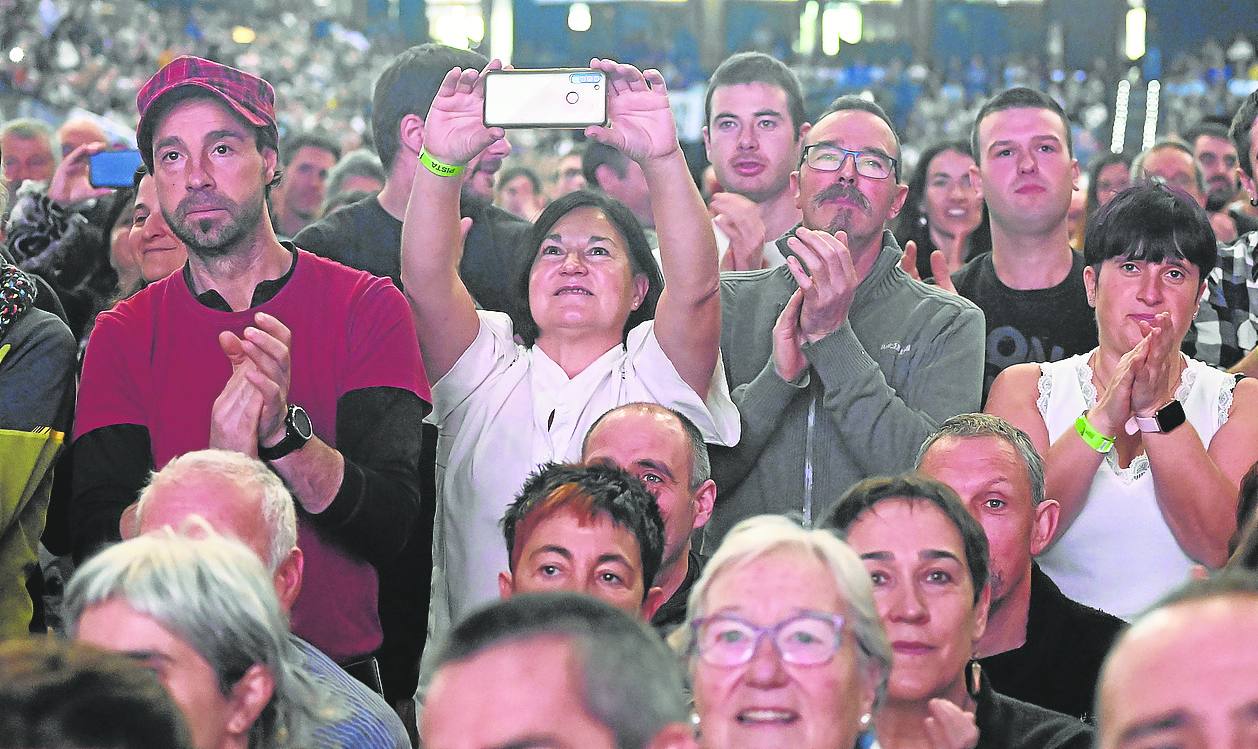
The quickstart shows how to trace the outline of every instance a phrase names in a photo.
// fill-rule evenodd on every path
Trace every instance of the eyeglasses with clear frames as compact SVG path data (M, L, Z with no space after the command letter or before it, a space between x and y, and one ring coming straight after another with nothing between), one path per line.
M759 627L735 616L720 614L702 618L692 622L695 647L703 660L711 665L728 667L743 665L750 661L762 638L768 635L783 661L797 665L821 665L831 660L841 643L841 633L844 620L840 615L811 611L796 615L769 626Z
M810 167L819 171L838 171L842 169L848 157L852 157L858 174L873 179L885 179L892 174L898 163L896 159L877 151L857 151L846 149L828 143L818 143L806 146L803 151L803 160Z

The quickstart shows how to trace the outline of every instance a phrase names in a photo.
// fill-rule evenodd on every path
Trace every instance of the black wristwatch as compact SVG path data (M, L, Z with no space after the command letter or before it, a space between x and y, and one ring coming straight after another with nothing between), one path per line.
M258 444L258 456L261 460L270 461L280 459L304 446L313 436L312 424L305 410L295 405L289 405L285 419L285 436L276 444L268 448Z

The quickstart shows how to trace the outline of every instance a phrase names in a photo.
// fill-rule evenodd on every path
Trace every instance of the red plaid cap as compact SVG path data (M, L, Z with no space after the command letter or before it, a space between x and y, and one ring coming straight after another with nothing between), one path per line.
M187 86L195 86L213 94L253 126L276 130L275 97L273 87L264 79L238 69L202 58L187 55L178 57L163 67L148 80L137 94L137 106L140 116L137 132L137 141L145 162L151 166L152 152L152 133L155 124L148 115L154 104L170 91Z

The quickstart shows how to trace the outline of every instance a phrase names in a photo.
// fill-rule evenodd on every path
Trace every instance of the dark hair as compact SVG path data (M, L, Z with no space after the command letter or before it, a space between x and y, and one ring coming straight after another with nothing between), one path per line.
M595 420L586 433L582 443L582 455L584 459L590 437L605 419L616 413L632 410L661 414L666 414L677 421L687 439L691 464L691 470L688 478L689 488L693 491L711 477L710 456L702 433L692 420L679 411L657 403L645 402L635 402L619 406L608 411Z
M1228 130L1227 126L1218 122L1207 120L1202 120L1195 125L1187 129L1182 136L1184 141L1190 145L1195 151L1196 142L1200 137L1208 136L1230 141Z
M29 749L37 747L55 747L69 749L147 749L151 747L191 749L192 741L179 710L153 671L124 655L104 652L83 644L33 636L0 642L0 749Z
M372 132L374 144L386 172L392 169L399 147L399 128L404 117L413 113L425 119L445 75L454 67L481 70L489 61L478 53L435 43L427 43L409 48L395 57L376 79L372 103Z
M1237 149L1240 165L1245 174L1252 179L1255 173L1255 166L1250 160L1250 152L1253 135L1253 127L1255 120L1258 116L1258 91L1253 91L1242 103L1232 120L1229 132L1230 138Z
M716 89L726 86L755 83L762 83L780 88L786 94L789 117L797 139L806 118L802 88L799 79L793 71L779 60L761 52L750 51L734 54L723 61L711 75L705 95L705 124L710 126L712 122L711 102Z
M535 172L527 167L520 166L506 169L501 172L498 177L498 188L500 189L512 180L522 176L526 178L532 187L533 191L536 195L541 195L542 191L542 184L540 179Z
M527 478L521 490L502 518L501 523L512 571L515 563L514 552L517 532L536 511L544 518L564 508L571 508L591 516L606 516L616 525L631 532L638 542L643 571L644 593L650 588L662 562L664 539L664 526L656 501L639 479L617 467L603 464L583 465L547 463Z
M905 202L891 229L897 241L902 247L912 240L917 246L917 268L920 279L924 280L934 277L930 264L930 255L936 249L931 238L924 208L924 197L929 177L929 165L939 154L951 151L972 157L968 145L964 141L957 140L936 143L928 147L920 156L910 177ZM991 250L990 218L984 201L982 205L980 222L968 239L966 253L962 260L967 261Z
M567 641L579 666L573 676L585 709L614 734L618 749L644 749L667 725L688 720L688 710L680 666L676 657L646 624L597 599L573 592L519 594L476 610L458 623L438 650L435 663L437 675L446 665L475 657L488 650L538 638L557 637Z
M1199 270L1199 282L1204 281L1216 263L1216 239L1204 209L1188 195L1167 185L1154 183L1134 186L1120 193L1088 220L1083 253L1085 263L1099 273L1101 264L1112 258L1162 262L1168 257L1182 258Z
M1239 567L1258 573L1258 512L1254 512L1258 507L1258 463L1254 463L1241 479L1238 493L1237 514L1237 528L1229 544L1230 559L1227 567Z
M897 184L900 180L903 166L901 162L902 152L901 140L891 120L882 107L874 101L855 95L848 94L837 97L829 104L818 119L818 123L827 116L836 112L851 111L864 111L877 117L885 123L892 134L895 145L895 161L894 174ZM800 166L804 161L805 155L801 151Z
M1115 153L1111 151L1106 151L1093 159L1088 168L1088 183L1085 204L1085 213L1089 218L1099 209L1098 184L1101 172L1107 167L1114 164L1122 164L1129 173L1133 158L1123 153Z
M974 603L978 601L989 577L988 544L983 528L967 511L955 491L940 481L915 473L908 473L890 477L877 477L864 480L849 489L827 512L822 525L837 531L845 541L851 525L866 512L884 500L908 500L914 502L927 502L939 509L957 530L961 538L974 591Z
M573 210L584 207L593 207L601 210L625 240L632 274L642 274L648 277L648 291L638 309L631 311L625 324L624 335L641 323L654 318L656 305L663 288L663 279L641 225L631 211L622 203L601 192L585 189L569 193L553 201L545 208L522 238L517 257L516 279L514 284L516 313L514 329L526 345L533 345L539 332L528 305L528 297L530 273L542 242L561 218Z
M596 142L590 142L582 154L582 172L588 186L601 187L597 178L597 169L604 164L608 166L620 177L624 177L628 168L629 159L619 150L611 146Z
M975 117L971 132L971 151L977 162L981 164L983 154L979 141L979 128L983 119L996 112L1019 108L1032 108L1045 109L1054 113L1061 119L1065 135L1065 144L1068 155L1073 156L1073 143L1070 125L1067 115L1055 99L1042 92L1024 87L1013 87L1005 90L995 95L984 103Z
M335 162L341 158L341 148L328 134L312 131L289 133L282 141L280 149L280 159L286 167L301 148L309 147L324 151L332 155Z

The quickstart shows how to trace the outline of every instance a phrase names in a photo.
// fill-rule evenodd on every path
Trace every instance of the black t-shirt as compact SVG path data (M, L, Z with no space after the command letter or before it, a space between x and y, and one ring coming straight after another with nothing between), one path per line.
M311 252L378 276L389 277L400 289L400 254L402 222L390 215L374 196L335 211L302 230L293 240L296 245ZM514 296L511 287L516 253L529 223L465 192L461 200L461 215L473 220L459 268L460 275L472 296L483 309L511 313Z
M1022 647L982 659L983 672L997 691L1013 698L1091 722L1095 688L1101 666L1110 646L1125 624L1120 619L1067 598L1046 574L1033 564L1031 575L1031 590L1026 641Z
M1074 718L1021 701L995 691L989 681L983 680L976 702L975 721L979 731L979 739L975 749L1090 749L1093 741L1093 731L1088 725Z
M984 402L996 376L1007 367L1028 362L1052 362L1090 351L1098 345L1096 322L1093 309L1088 305L1083 283L1083 260L1081 255L1072 252L1072 267L1066 279L1056 286L1047 289L1017 290L1008 287L997 278L991 253L981 256L967 263L951 276L957 291L982 309L986 319L986 341L983 392Z

